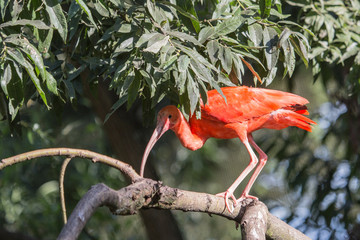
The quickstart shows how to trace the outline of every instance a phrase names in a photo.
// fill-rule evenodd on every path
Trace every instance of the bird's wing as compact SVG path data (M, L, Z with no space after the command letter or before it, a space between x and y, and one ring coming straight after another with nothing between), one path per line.
M306 107L302 107L309 102L305 98L289 93L275 90L259 88L239 87L226 87L221 89L226 97L226 103L222 96L215 90L208 91L208 101L206 105L202 105L202 118L205 118L220 121L226 123L241 122L253 118L259 117L277 110L280 109L293 106L300 106L299 113L306 111Z

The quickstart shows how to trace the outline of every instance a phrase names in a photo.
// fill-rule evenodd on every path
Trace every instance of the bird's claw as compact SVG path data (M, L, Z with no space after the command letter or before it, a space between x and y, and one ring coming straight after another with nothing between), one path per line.
M231 194L229 190L226 191L215 195L218 196L223 197L225 199L225 203L226 207L230 213L233 213L234 209L237 205L237 200L233 194L232 192ZM229 204L228 198L229 199L230 197L233 201L233 204Z
M251 199L258 200L258 198L254 196L243 193L237 200L235 197L228 189L227 191L220 193L216 194L216 196L219 196L224 198L225 199L225 203L226 207L230 213L234 213L233 212L235 208L239 203L245 199L249 198ZM229 201L229 197L233 202L233 204L230 204Z

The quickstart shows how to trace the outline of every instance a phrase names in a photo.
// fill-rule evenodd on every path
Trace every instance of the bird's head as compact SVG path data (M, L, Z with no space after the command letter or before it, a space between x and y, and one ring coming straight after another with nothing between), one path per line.
M180 122L181 114L179 110L176 106L172 105L170 105L165 107L160 110L157 116L157 124L155 129L147 145L143 156L141 165L140 174L143 178L145 166L149 154L151 150L157 141L167 130L172 129Z

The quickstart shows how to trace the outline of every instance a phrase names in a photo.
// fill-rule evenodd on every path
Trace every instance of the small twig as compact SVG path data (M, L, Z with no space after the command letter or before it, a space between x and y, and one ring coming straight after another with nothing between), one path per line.
M133 182L141 178L132 167L128 164L116 159L100 154L86 150L79 149L65 148L51 148L45 149L37 150L21 154L11 157L0 160L0 170L8 166L36 158L44 157L49 156L61 156L86 158L91 160L94 162L100 162L106 164L119 170L125 175Z
M68 164L71 161L72 157L69 157L65 159L62 165L60 173L59 185L60 195L61 205L63 216L63 220L65 225L67 223L66 206L65 202L64 187L64 181L65 171Z

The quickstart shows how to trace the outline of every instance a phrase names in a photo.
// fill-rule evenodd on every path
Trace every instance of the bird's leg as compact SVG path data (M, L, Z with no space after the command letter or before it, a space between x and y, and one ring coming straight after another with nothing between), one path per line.
M257 167L255 168L254 172L240 197L237 201L237 203L238 203L244 199L246 198L250 198L257 199L256 197L249 195L249 192L252 186L262 169L266 163L268 158L267 156L254 141L254 140L251 134L249 134L248 137L248 139L250 143L255 149L258 152L259 156L259 163Z
M240 175L229 188L228 188L226 192L217 194L219 196L221 196L225 198L225 202L226 206L229 211L229 212L233 212L235 206L242 200L241 198L237 200L235 198L233 194L236 189L243 180L254 168L257 164L258 160L254 152L251 147L247 138L243 140L242 140L249 153L250 157L250 161L249 164L243 171ZM227 198L231 198L234 202L233 206L231 208ZM250 196L246 194L246 197L255 198L255 197ZM249 188L247 192L247 194L251 187L250 185ZM246 193L244 190L243 194Z

